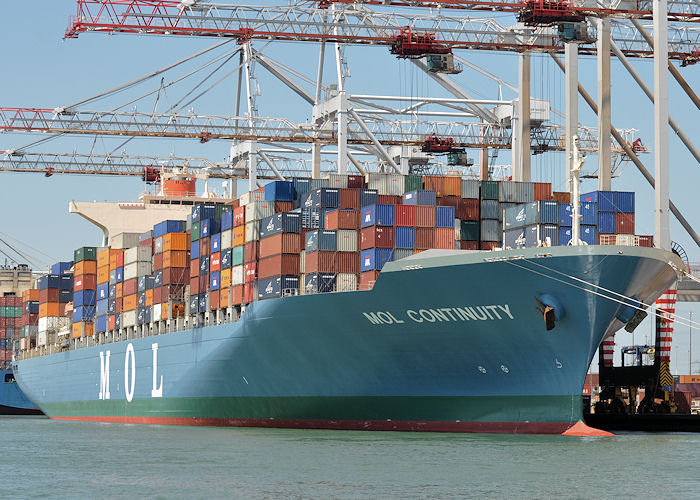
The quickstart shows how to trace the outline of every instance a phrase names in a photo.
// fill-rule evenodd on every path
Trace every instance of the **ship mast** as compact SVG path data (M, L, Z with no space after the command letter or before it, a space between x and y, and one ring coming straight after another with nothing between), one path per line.
M571 186L572 208L572 237L570 245L581 245L580 236L580 173L585 160L580 154L579 149L579 139L577 134L572 137L572 168L571 172L572 178Z

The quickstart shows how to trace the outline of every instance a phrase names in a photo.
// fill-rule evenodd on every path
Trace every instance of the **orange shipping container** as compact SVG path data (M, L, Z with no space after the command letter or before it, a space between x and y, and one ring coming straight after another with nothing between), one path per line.
M243 293L244 289L243 285L240 285L231 287L231 296L230 305L240 305L243 300Z
M227 288L231 286L231 280L232 272L230 268L226 269L221 270L220 279L220 286L223 288Z
M418 227L435 227L435 206L428 206L416 205L415 226ZM452 230L454 234L454 229L452 229Z
M441 249L455 249L455 232L453 228L435 228L435 244L434 248Z
M241 225L243 226L238 226L233 228L232 243L233 247L244 246L245 244L245 225ZM245 208L244 206L240 208Z
M461 196L461 191L462 181L461 177L451 176L445 176L443 182L443 192L437 196Z
M265 238L260 241L260 257L263 258L278 254L286 253L289 254L299 254L301 249L301 238L300 234L294 233L282 233Z
M187 251L187 233L166 233L163 237L162 243L164 252L171 250L174 251Z
M154 289L151 289L150 290L146 290L145 295L145 305L148 306L152 306L153 304Z
M215 310L219 308L219 294L220 296L219 290L209 291L210 310Z
M169 250L163 252L163 268L184 268L189 266L188 257L186 251L181 251Z
M230 287L226 287L219 290L219 308L225 308L229 306L230 296Z
M108 283L109 281L109 271L110 273L109 265L105 266L99 267L97 269L97 283L99 284Z
M138 294L130 294L132 295L128 295L124 296L123 301L123 310L126 311L134 310L137 308L138 302Z
M61 316L61 304L57 302L50 302L44 303L39 305L39 312L38 317L56 317Z
M357 210L336 210L328 213L325 216L325 228L329 230L346 229L358 229L360 226L360 212Z
M266 278L281 275L299 275L300 259L298 255L288 254L280 254L263 259L261 259L258 264L258 278Z
M72 324L72 338L78 338L92 336L94 332L94 326L92 323L84 322L77 322Z
M114 270L119 267L123 267L124 261L123 250L119 249L114 249L110 254L110 260L109 262L110 270Z
M74 264L74 275L96 275L97 271L97 261L81 261Z
M241 206L243 207L238 207L234 208L233 215L233 223L234 227L242 226L244 227L246 223L245 216L245 206Z
M30 290L25 290L22 295L23 302L36 301L40 300L39 299L39 290L37 289L28 289Z
M551 183L536 182L534 185L534 201L545 200L551 200L552 196Z
M117 263L117 256L123 253L121 249L112 249L108 248L102 250L98 252L97 257L97 266L98 268L107 266L111 268L112 266L112 262L114 262L114 268L119 267Z
M435 228L417 227L415 233L415 248L421 250L429 249L434 248L435 240ZM452 236L454 239L454 229L452 229Z
M444 177L440 176L423 176L424 184L424 190L432 190L436 192L436 197L444 196ZM457 195L461 197L461 183L460 185L460 189Z
M169 318L169 309L168 311L169 304L166 302L161 304L161 320L164 320Z
M122 298L123 296L123 283L117 283L115 286L115 298Z

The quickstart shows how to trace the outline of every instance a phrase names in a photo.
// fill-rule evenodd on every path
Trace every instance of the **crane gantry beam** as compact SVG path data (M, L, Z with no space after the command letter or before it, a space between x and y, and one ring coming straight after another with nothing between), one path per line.
M297 124L285 118L241 117L231 117L189 114L156 114L132 112L72 111L55 112L56 110L36 108L0 108L0 131L118 136L197 139L203 142L218 140L256 141L261 143L336 144L337 138L336 123L330 121L321 126L310 124ZM511 147L511 130L504 125L478 122L396 120L375 119L371 116L365 116L364 121L374 136L385 146L421 146L430 135L454 138L455 147L506 149ZM545 125L532 129L531 142L533 151L565 151L562 126ZM579 127L581 151L597 152L597 136L593 128ZM374 145L373 141L358 127L348 140L348 144L359 145Z
M461 16L373 11L363 6L354 4L335 10L318 7L281 6L263 7L201 3L186 7L183 2L158 0L78 0L78 14L70 22L65 37L75 37L84 32L153 34L162 35L233 37L242 42L254 39L318 42L391 46L396 43L399 28L410 27L415 33L431 33L441 45L453 49L471 49L521 52L525 50L562 53L565 46L548 27L522 27L508 29L492 18L479 19ZM669 58L686 61L700 45L700 29L693 26L670 27L668 38ZM612 22L611 37L627 57L653 57L653 51L641 36L629 30L625 23ZM579 45L579 53L591 55L596 53L595 45L590 43Z
M426 1L410 0L321 0L317 3L324 8L333 4L359 4L379 6L415 7L431 9L452 9L497 12L519 13L525 2L510 0L430 0ZM653 17L651 0L640 0L633 2L634 8L620 8L622 1L612 2L618 5L610 8L579 5L567 5L567 10L580 15L593 17L634 18L651 20ZM669 21L690 22L700 22L700 5L693 0L677 0L668 2L669 9L668 14Z

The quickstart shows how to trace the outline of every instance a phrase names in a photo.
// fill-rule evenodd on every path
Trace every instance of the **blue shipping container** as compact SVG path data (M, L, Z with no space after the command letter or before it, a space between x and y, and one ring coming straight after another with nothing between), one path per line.
M200 242L201 241L197 240L191 242L190 251L190 257L191 259L195 259L200 257Z
M264 218L259 221L260 235L261 239L281 233L299 233L301 229L301 222L302 216L298 213L288 213L280 212Z
M67 303L72 301L72 294L73 294L72 290L60 290L59 293L59 303Z
M573 208L571 204L559 204L559 225L568 227L572 226L572 212Z
M591 225L580 225L580 240L590 245L597 245L597 236L596 227Z
M395 229L395 247L405 249L413 249L415 246L415 227L405 227L397 226Z
M120 283L123 282L123 267L117 267L116 270L115 277L116 283Z
M96 296L96 300L100 300L107 299L109 296L109 284L104 283L106 284L101 284L97 285Z
M454 228L455 220L455 207L451 206L437 206L435 212L435 227L442 228Z
M183 232L185 223L179 220L166 220L155 225L153 229L153 237L156 238L161 237L168 233L176 233Z
M361 271L377 270L381 270L385 263L392 261L394 256L394 249L376 248L361 251Z
M79 306L74 308L73 315L73 322L89 321L93 319L95 315L95 305L90 305L88 306Z
M216 216L216 205L211 203L205 204L197 204L193 206L191 214L192 214L192 222L197 222L202 221L208 219L214 219Z
M60 278L60 283L59 288L62 290L68 291L72 291L73 287L73 275L61 275Z
M95 325L95 329L97 333L102 333L106 331L107 329L108 320L107 315L100 315L96 317Z
M146 304L145 303L146 301L145 292L139 292L137 297L138 301L137 303L138 307L145 307Z
M435 206L436 202L436 192L432 190L417 190L413 191L409 191L403 195L403 204L408 205L430 205Z
M116 300L114 299L108 299L108 314L113 315L116 313Z
M302 228L308 229L312 229L319 228L321 219L320 214L320 209L309 209L305 208L301 209L302 221Z
M588 202L581 202L580 206L581 224L587 225L591 225L595 226L597 222L597 207L596 203Z
M200 239L205 238L219 232L219 225L216 219L211 218L209 219L205 219L201 221L200 228Z
M39 310L39 302L37 301L30 301L25 303L25 313L32 314L38 314Z
M200 258L200 275L203 275L209 273L210 260L210 256L205 256Z
M163 271L161 270L155 270L153 276L153 288L157 288L163 285Z
M51 266L51 274L57 275L61 275L66 273L70 271L70 270L73 265L73 261L66 261L64 262L57 262Z
M149 307L140 307L137 311L137 322L140 326L142 324L149 323L151 320L151 308Z
M221 233L216 233L211 236L210 247L210 253L215 253L220 251L221 247Z
M196 313L198 312L199 304L199 296L197 295L191 295L189 299L189 305L190 313Z
M207 309L207 295L206 293L202 293L198 295L199 301L199 303L198 308L199 312L205 312Z
M613 212L602 211L598 211L597 218L597 232L605 234L616 234L616 214Z
M48 275L44 275L40 276L37 280L37 287L39 290L52 289L60 289L61 282L59 275L50 274Z
M232 265L232 249L227 249L223 251L222 251L220 260L222 269L227 269L231 267Z
M311 231L306 234L305 245L305 252L326 251L337 251L337 234L335 230L317 230L315 231Z
M116 298L116 284L110 284L109 287L109 298Z
M305 280L304 287L305 293L320 293L331 292L335 290L336 278L336 274L328 273L316 273L305 275Z
M485 200L481 200L480 207L480 219L486 219L499 220L499 204L497 200L483 199Z
M258 285L258 299L265 299L279 297L287 293L298 293L300 281L298 276L285 276L287 275L268 278L259 280Z
M322 188L315 189L304 194L300 199L300 206L303 208L338 208L340 201L339 188L328 188L324 187Z
M96 315L98 316L107 315L109 312L109 299L104 299L96 302Z
M215 271L210 274L210 289L215 291L219 289L220 285L220 273L219 271Z
M593 191L593 192L582 194L579 201L597 203L597 208L599 212L603 212L607 211L611 212L615 212L615 196L613 191Z
M614 192L614 204L617 211L624 213L635 213L635 192L618 192Z
M378 191L373 189L361 189L359 193L359 206L362 208L371 205L378 204Z
M232 228L233 226L233 212L229 211L222 213L221 226L221 230L222 232Z
M563 246L568 245L571 240L572 236L572 228L570 227L560 227L559 238L559 245Z
M95 306L95 290L82 290L74 292L73 297L73 302L74 306Z
M293 178L292 181L297 200L301 195L305 194L311 190L311 179L307 178Z
M265 201L294 201L296 195L293 181L273 181L265 185Z
M380 226L393 226L394 224L395 210L394 205L382 204L376 204L365 207L361 210L361 225L363 228L375 225Z

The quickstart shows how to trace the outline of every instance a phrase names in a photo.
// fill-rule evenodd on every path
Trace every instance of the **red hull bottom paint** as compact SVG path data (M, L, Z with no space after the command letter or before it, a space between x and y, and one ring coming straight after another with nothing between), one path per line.
M433 421L337 420L259 419L190 418L164 417L58 416L50 418L57 420L162 425L277 428L348 430L434 432L524 434L560 434L574 436L600 436L613 434L591 428L580 422L573 424L565 422L455 422Z

